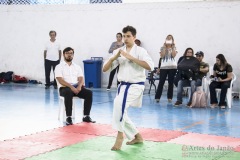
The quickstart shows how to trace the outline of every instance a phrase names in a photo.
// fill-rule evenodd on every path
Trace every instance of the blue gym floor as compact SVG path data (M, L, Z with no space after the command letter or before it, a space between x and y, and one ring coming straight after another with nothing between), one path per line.
M143 105L141 109L137 108L130 108L129 113L130 116L137 127L154 128L158 129L173 130L224 136L240 138L240 120L240 104L239 100L233 100L233 104L232 108L223 110L218 108L213 109L209 108L196 108L192 109L188 108L184 105L179 107L174 107L173 103L176 101L176 95L174 95L173 102L167 103L166 92L165 90L159 104L154 101L154 89L152 89L151 94L148 94L148 89L146 89L143 98ZM52 87L45 91L44 85L7 83L0 85L0 124L1 128L0 133L0 141L11 139L21 136L28 135L38 132L64 126L62 122L57 120L59 107L58 94L57 90ZM104 124L111 124L113 99L114 99L116 93L116 89L111 89L111 91L106 91L105 87L100 89L91 89L93 92L93 103L91 113L91 117L99 123ZM81 100L76 103L76 118L73 122L77 123L81 122L82 116ZM187 98L184 99L184 104L187 104Z

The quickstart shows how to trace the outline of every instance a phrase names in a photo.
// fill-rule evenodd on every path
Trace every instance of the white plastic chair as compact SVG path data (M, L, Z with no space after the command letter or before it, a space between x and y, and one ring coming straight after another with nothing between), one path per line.
M60 103L59 107L58 120L60 120L60 116L62 112L62 121L65 122L66 122L66 111L64 101L64 97L62 96L60 96L59 90L60 86L59 82L56 80L57 82L59 99L59 105ZM74 120L75 116L75 112L76 108L75 105L75 101L78 99L82 101L82 107L83 105L83 100L78 97L74 96L76 97L73 97L72 104L72 117Z
M210 66L209 68L209 72L210 76L213 75L213 66Z
M227 104L228 108L231 108L232 104L232 89L233 83L236 79L236 75L233 73L232 72L233 75L230 86L227 91L226 97L227 101ZM221 89L219 88L214 89L216 90L216 93L219 100L220 97ZM208 92L208 99L210 99L210 92ZM211 81L209 79L208 85L210 85Z
M60 116L62 112L62 119L64 123L66 120L66 111L64 101L64 97L60 96L60 93L59 96L59 103L60 103L58 116L58 120L60 120ZM76 97L73 97L72 110L72 117L74 120L75 116L75 100L80 98Z
M233 76L233 77L231 81L230 87L228 88L226 96L227 102L228 107L231 108L232 104L232 89L233 83L236 79L236 75L233 73L232 72ZM219 99L220 95L221 89L217 88L216 91L216 92L218 96L217 96Z
M202 80L202 85L197 87L196 91L197 90L201 90L205 92L207 96L207 88L208 86L206 77L203 77ZM190 98L191 87L189 86L186 87L183 87L183 88L188 90L189 91L188 96L189 100Z
M209 93L210 95L209 86L211 81L210 80L209 78L212 74L213 76L213 66L209 66L209 72L208 72L206 77L205 77L204 81L201 82L203 82L202 85L204 88L204 90L203 90L205 93L207 97L206 96L207 100L207 104L210 104L210 98L208 97L210 97Z
M202 79L202 85L197 87L196 91L199 91L200 90L205 92L206 98L207 99L208 99L207 95L208 96L209 89L207 88L209 88L209 84L207 83L209 83L206 76L205 75ZM213 66L210 66L209 68L209 72L207 73L210 73L210 76L213 71ZM187 86L189 87L183 87L188 89L187 90L191 91L191 87ZM189 100L190 98L190 94L188 94ZM207 75L208 77L208 74Z
M202 79L202 85L197 87L197 90L200 90L205 92L206 94L207 90L207 85L208 87L207 82L207 78L204 76Z

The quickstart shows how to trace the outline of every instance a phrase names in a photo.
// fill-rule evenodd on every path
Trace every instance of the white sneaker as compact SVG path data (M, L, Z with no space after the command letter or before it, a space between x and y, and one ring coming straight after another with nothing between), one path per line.
M227 107L225 106L220 106L221 109L225 109Z
M213 109L217 107L217 104L212 104L209 106Z

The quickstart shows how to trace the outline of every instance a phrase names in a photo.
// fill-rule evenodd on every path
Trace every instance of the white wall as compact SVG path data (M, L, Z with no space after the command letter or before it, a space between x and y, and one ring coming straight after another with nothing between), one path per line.
M0 42L1 46L0 59L0 72L12 70L17 74L25 76L28 78L40 80L44 82L44 67L43 52L45 42L49 40L48 32L51 30L57 30L57 38L61 43L63 49L68 46L75 48L75 61L83 67L82 61L93 56L99 56L106 57L110 45L115 39L115 34L120 31L127 25L131 25L137 28L137 37L142 41L143 47L147 49L157 65L159 57L159 49L168 33L174 36L179 53L177 57L181 56L187 47L192 47L195 51L202 50L206 55L204 60L213 65L217 54L222 53L225 55L229 63L233 65L234 71L240 78L239 72L240 66L239 61L240 47L239 43L240 31L240 1L226 2L185 2L126 4L104 4L51 6L53 5L25 6L0 6L0 18L1 22L0 29ZM108 79L108 73L103 73L102 80L102 85L106 87ZM235 90L239 90L239 86L235 85ZM238 85L240 84L238 79Z

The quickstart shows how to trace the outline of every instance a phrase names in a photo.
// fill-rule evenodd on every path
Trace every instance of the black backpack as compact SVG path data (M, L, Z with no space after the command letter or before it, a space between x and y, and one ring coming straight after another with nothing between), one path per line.
M0 78L2 78L2 80L5 74L5 72L1 72L0 74Z
M3 76L3 80L4 79L8 82L12 81L13 77L13 72L11 71L6 72Z
M190 56L183 56L185 57L181 57L181 59L177 66L178 71L181 76L181 80L182 79L192 80L197 78L200 66L200 62L199 61L196 57Z

